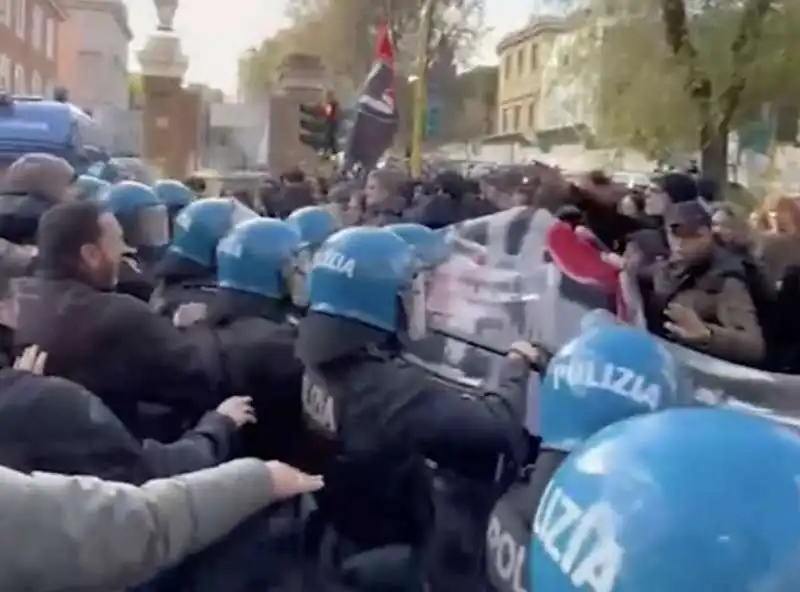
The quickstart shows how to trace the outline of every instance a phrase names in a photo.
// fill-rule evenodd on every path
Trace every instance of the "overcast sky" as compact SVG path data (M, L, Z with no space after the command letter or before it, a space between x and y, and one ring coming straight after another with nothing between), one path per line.
M236 89L236 69L238 56L248 48L256 44L286 24L283 17L285 0L225 0L218 2L203 0L182 0L176 18L176 28L182 37L184 50L190 60L190 68L187 77L191 82L202 82L222 89L231 95ZM534 7L546 0L495 0L486 2L487 8L486 23L492 30L481 48L479 61L483 63L495 62L494 47L501 36L523 24ZM147 36L156 26L156 13L152 0L126 0L135 37L132 49L133 55L140 48Z

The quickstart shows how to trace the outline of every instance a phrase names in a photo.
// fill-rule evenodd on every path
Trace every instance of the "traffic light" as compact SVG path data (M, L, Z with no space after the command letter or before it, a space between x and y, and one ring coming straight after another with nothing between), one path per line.
M325 151L326 147L327 123L326 117L324 109L321 105L314 105L300 104L300 111L301 115L300 124L301 129L300 136L301 142L321 153Z
M338 152L337 139L339 120L339 104L334 100L330 100L320 105L313 105L303 104L299 106L301 115L300 124L301 129L300 140L320 154L331 155Z
M326 119L326 145L328 153L332 155L338 153L338 143L337 139L339 130L340 110L338 102L334 99L329 99L324 106L324 111Z

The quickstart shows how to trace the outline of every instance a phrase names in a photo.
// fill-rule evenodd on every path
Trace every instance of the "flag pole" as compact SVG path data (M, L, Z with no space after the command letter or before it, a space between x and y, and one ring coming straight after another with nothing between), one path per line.
M422 9L419 32L419 38L417 54L417 71L414 91L413 114L413 124L410 155L410 172L416 178L421 177L422 169L422 151L427 103L428 69L430 43L433 31L433 18L437 0L425 0Z

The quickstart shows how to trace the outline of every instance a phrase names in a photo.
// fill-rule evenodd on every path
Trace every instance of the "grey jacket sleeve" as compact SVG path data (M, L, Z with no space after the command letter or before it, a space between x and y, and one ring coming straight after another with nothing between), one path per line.
M4 536L0 544L0 590L107 592L124 589L148 580L162 570L224 536L242 521L268 505L273 499L272 481L263 461L242 458L217 467L173 478L152 481L139 488L125 484L102 481L93 477L70 477L44 473L22 474L0 467L0 485Z

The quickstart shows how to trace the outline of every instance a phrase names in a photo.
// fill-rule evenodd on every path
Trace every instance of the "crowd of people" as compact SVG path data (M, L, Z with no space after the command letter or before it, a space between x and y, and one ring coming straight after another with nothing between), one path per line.
M799 276L792 248L800 231L798 208L792 200L770 202L748 221L714 194L714 187L686 173L659 174L647 188L620 187L599 171L573 178L540 164L499 171L474 181L448 170L426 180L409 179L403 171L379 170L361 179L309 180L298 170L264 183L257 195L203 196L200 181L158 180L151 186L125 179L77 174L66 161L48 154L27 154L5 171L0 199L0 346L6 359L0 372L0 481L8 542L0 547L0 590L61 591L360 591L627 592L697 590L751 591L758 581L788 592L799 573L793 560L800 538L795 475L800 463L800 438L765 420L723 410L693 408L679 369L657 335L742 364L791 371L796 365L789 316ZM432 378L403 353L429 330L424 291L417 288L446 257L445 227L512 208L551 211L556 225L598 251L609 270L638 278L649 332L620 323L612 314L593 317L585 332L557 353L525 341L511 342L497 385L470 397ZM761 477L742 458L755 450L773 461ZM725 498L731 489L747 485L761 498ZM540 385L541 397L531 399L531 375ZM530 427L531 405L537 405L538 426Z

